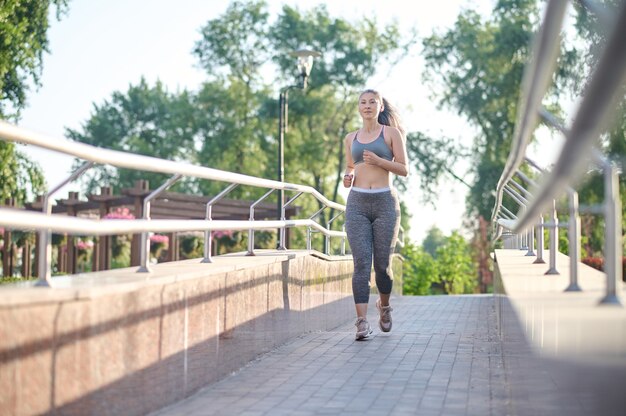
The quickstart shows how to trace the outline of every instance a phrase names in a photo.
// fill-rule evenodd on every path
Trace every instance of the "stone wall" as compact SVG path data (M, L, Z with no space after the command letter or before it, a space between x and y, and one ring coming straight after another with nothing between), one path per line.
M352 261L350 257L326 258L313 256L306 252L275 253L254 256L234 255L216 257L211 265L192 260L155 265L151 274L137 273L135 269L123 269L54 278L52 288L17 287L0 289L0 414L21 415L55 414L82 415L143 415L189 396L199 389L238 369L259 355L303 333L331 329L355 317L351 286Z

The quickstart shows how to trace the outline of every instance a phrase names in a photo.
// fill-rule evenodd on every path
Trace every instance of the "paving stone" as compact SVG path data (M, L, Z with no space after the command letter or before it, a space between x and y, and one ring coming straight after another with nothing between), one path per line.
M392 332L381 334L377 328L369 339L358 342L354 340L354 328L352 320L326 333L312 333L297 338L266 354L232 375L203 389L185 400L156 412L152 416L225 414L240 415L376 415L465 416L544 415L551 416L588 414L595 397L572 397L570 391L556 384L539 359L524 345L503 345L497 334L494 297L483 295L460 296L392 297L394 326ZM368 317L374 324L377 319L372 299Z

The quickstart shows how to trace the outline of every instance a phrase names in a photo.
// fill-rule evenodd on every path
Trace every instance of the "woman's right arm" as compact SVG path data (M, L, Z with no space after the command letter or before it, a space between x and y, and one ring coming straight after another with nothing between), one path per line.
M353 178L354 167L354 163L351 154L351 148L353 133L349 133L349 134L345 136L344 140L346 167L344 174L343 181L344 187L348 188L352 186Z

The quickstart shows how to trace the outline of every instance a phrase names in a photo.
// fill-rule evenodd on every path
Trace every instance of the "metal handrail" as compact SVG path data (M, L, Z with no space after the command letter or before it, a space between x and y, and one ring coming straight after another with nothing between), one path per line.
M151 232L167 232L204 231L206 240L204 262L211 262L210 253L210 230L248 230L249 236L253 238L255 230L280 229L280 248L284 249L285 231L286 227L305 227L325 235L329 245L329 237L342 237L341 254L345 254L345 231L333 231L322 226L311 218L307 219L285 220L285 208L303 193L310 194L320 202L323 208L331 208L340 212L334 217L345 213L345 206L327 199L313 187L271 180L199 166L103 148L64 139L56 139L33 132L0 120L0 139L39 147L63 153L87 161L85 165L53 189L53 193L81 174L95 163L129 169L171 174L171 178L144 200L144 218L125 221L101 219L97 220L51 215L49 209L45 209L43 213L26 212L8 208L0 207L0 226L30 230L39 230L41 235L49 235L53 232L81 235L87 234L97 236L130 233L142 233L141 256L142 261L138 271L149 272L147 253L149 249L148 237ZM149 211L150 200L184 176L226 182L230 184L224 191L207 203L207 214L205 220L151 220ZM211 220L211 205L237 185L247 185L271 189L261 200L275 190L287 191L295 191L296 195L283 205L281 219L274 221L255 221L253 217L255 203L251 208L251 216L249 221L233 221ZM48 237L40 250L40 264L47 269L39 273L38 286L50 286L51 269L50 254L50 241ZM310 249L310 241L306 245Z
M325 205L334 209L345 211L345 206L329 200L311 186L282 182L195 165L183 162L174 161L93 146L88 144L62 139L54 138L30 131L0 120L0 139L31 145L59 152L96 163L135 170L154 172L174 175L179 174L189 177L233 183L280 190L297 191L311 194Z
M620 198L618 193L616 168L592 147L605 127L615 102L619 98L626 80L626 50L623 46L623 41L626 37L626 2L622 4L612 23L606 46L591 76L586 90L570 127L566 128L540 104L550 80L563 19L563 14L567 1L551 0L548 5L537 41L533 48L533 57L524 74L520 104L511 151L496 189L496 200L492 215L496 238L503 236L503 229L517 234L529 227L537 227L542 238L544 227L550 227L550 268L545 274L556 274L556 257L558 234L558 227L567 226L570 250L570 284L565 291L578 291L578 264L580 260L580 226L578 196L572 186L588 165L594 163L602 167L605 177L605 199L602 212L606 219L605 258L610 263L605 269L607 280L607 293L600 303L620 304L615 286L623 278L618 258L621 254L622 247ZM526 156L526 147L540 116L548 125L555 128L565 136L566 141L555 165L549 171L541 168ZM512 192L511 183L517 187L512 177L517 173L526 181L531 181L522 175L519 168L525 162L542 173L544 179L538 184L532 183L534 192L523 205L514 219L502 219L502 212L509 212L503 204L503 194L507 193L518 205L522 202L520 195ZM555 200L566 192L569 198L569 221L559 223ZM543 213L551 205L551 223L543 223ZM539 256L535 263L542 263L543 240L538 238ZM582 6L591 7L591 1L581 1ZM542 63L536 60L540 55L547 59Z
M599 136L610 114L614 103L620 95L622 90L621 86L626 82L626 49L623 44L626 34L626 4L622 4L618 18L606 46L588 85L586 94L580 104L573 120L572 126L566 131L567 146L563 146L563 150L549 176L537 193L532 206L519 220L518 229L529 225L560 191L576 177L584 164L589 163L588 156L592 146Z
M136 219L132 220L102 219L98 220L78 217L73 217L57 214L47 215L33 211L28 211L12 208L0 207L0 225L13 228L28 230L49 230L55 233L66 233L76 235L91 235L100 236L122 234L132 234L146 232L155 232L162 233L213 230L245 230L252 229L257 230L272 229L282 227L312 227L324 234L328 234L333 237L344 237L344 232L328 230L318 223L309 219L253 221L245 220L181 220L159 219Z
M63 153L87 161L89 167L96 163L124 168L169 174L173 177L151 194L144 202L144 209L146 216L143 220L128 220L122 224L118 221L85 222L77 218L59 218L51 215L48 208L44 213L25 216L10 209L0 208L0 224L7 227L39 230L41 238L39 251L40 259L37 286L50 286L51 270L51 258L50 238L44 238L52 232L75 234L110 235L131 232L142 232L140 272L148 272L149 233L162 232L205 231L205 257L202 262L211 262L210 253L206 253L206 248L210 249L210 230L246 230L277 228L281 231L281 241L284 241L284 231L286 227L305 226L331 237L345 237L345 233L331 231L311 220L285 220L284 213L280 221L244 221L232 222L210 221L211 206L217 197L212 199L207 205L207 221L190 221L162 223L149 219L149 201L183 176L220 181L230 183L228 190L240 184L266 188L293 191L310 194L326 207L331 207L339 212L345 212L345 206L327 199L313 187L275 181L178 162L92 146L87 144L49 137L30 131L4 121L0 121L0 139L34 146ZM82 174L87 168L83 167L54 188L54 192Z
M498 183L496 191L496 201L492 218L493 219L498 206L502 204L502 194L504 186L512 177L522 163L528 143L538 119L538 111L552 76L554 67L558 56L559 38L560 31L566 8L568 2L560 0L550 0L547 6L542 26L536 38L530 63L526 68L522 82L522 90L515 129L512 144L512 149L507 160L503 173Z

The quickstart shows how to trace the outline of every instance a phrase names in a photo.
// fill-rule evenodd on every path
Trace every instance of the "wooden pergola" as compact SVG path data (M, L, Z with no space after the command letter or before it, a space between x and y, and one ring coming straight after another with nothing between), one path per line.
M110 187L100 187L100 193L87 195L87 200L80 200L77 192L69 192L67 198L57 200L52 209L52 214L63 214L80 217L102 218L117 208L127 208L135 218L142 218L144 200L151 192L147 181L141 180L136 182L135 187L121 190L121 195L113 195ZM184 194L172 192L163 192L150 203L150 218L155 219L204 219L206 215L206 206L211 197ZM250 208L253 201L228 199L224 198L212 206L212 218L216 220L248 220ZM94 245L92 259L92 271L107 270L111 268L111 236L99 236L94 238ZM58 263L58 271L70 274L77 273L78 250L75 244L76 238L68 235L64 243L65 249L59 250ZM37 251L38 235L34 246L28 242L22 247L22 259L30 260L33 247L35 248L34 265L29 261L22 261L22 276L37 276L38 249ZM5 228L4 235L5 244L2 249L3 276L11 276L14 266L14 245L5 243L11 241L11 230ZM261 203L255 206L255 220L277 219L277 204ZM179 261L179 242L177 233L169 233L169 247L165 255L165 261ZM141 234L132 234L130 266L140 266L140 246ZM23 209L42 211L42 197L38 197L35 202L26 204ZM287 207L286 218L290 218L297 214L299 207ZM8 200L5 205L12 205L13 201ZM289 233L287 233L287 243L289 239Z

